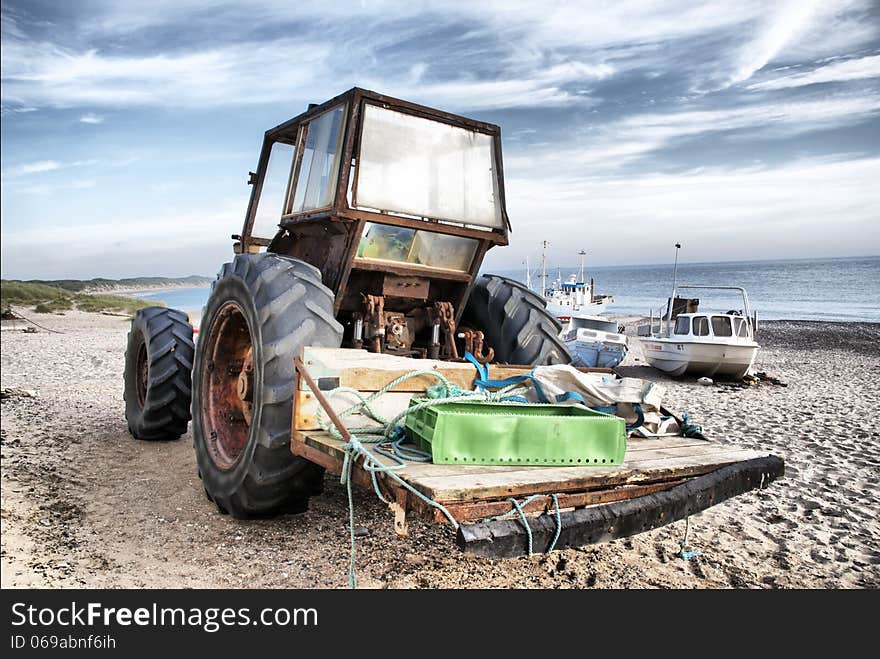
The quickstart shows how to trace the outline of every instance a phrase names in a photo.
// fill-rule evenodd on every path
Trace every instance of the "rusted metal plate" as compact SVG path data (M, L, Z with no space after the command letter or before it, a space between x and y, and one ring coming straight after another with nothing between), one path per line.
M391 274L386 274L383 281L382 290L382 295L389 297L396 297L426 300L428 296L430 283L428 279L417 277L410 277Z

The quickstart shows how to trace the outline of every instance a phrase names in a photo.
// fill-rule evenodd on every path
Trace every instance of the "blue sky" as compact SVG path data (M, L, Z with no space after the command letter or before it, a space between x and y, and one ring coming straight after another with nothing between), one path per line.
M510 247L490 251L487 268L518 268L526 256L539 259L541 239L550 240L550 261L571 264L582 247L594 265L666 262L674 241L682 241L684 262L880 254L880 4L866 0L698 2L674 0L595 2L334 2L154 0L148 3L109 0L3 2L2 7L2 277L23 278L211 274L232 255L229 235L240 231L248 196L247 171L255 168L263 130L356 85L502 125L508 209L514 229Z

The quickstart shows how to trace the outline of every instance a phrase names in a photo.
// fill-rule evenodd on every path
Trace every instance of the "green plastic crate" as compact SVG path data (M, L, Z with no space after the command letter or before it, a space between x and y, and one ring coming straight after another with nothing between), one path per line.
M415 441L422 449L431 453L435 464L463 464L553 466L617 465L622 463L626 447L625 421L618 417L591 410L581 406L545 404L521 404L474 401L437 404L408 413L405 424ZM428 399L413 398L411 406Z

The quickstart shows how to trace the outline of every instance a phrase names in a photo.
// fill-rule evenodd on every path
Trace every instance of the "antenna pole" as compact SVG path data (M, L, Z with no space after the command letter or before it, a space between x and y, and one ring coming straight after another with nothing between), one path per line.
M671 297L670 298L667 312L666 333L667 337L671 336L671 320L676 290L677 264L678 256L678 252L681 247L681 243L675 243L675 257L673 275L673 281Z
M579 251L580 259L580 265L579 282L585 282L585 275L584 264L586 252L583 249Z
M548 241L544 240L542 244L543 245L542 260L541 287L541 294L542 298L546 296L546 250L548 245Z

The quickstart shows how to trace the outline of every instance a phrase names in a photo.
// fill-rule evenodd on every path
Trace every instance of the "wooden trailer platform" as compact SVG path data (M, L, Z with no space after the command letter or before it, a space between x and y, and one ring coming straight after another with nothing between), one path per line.
M460 524L457 543L463 550L490 556L517 556L527 552L527 535L520 519L480 521L512 510L510 499L544 494L525 506L536 552L548 547L556 531L555 515L541 514L554 510L550 495L556 493L561 511L562 530L556 548L601 542L638 533L682 519L738 494L765 486L784 473L783 460L766 452L749 450L708 440L680 437L628 440L624 464L617 466L504 466L448 465L412 462L394 472L410 486L445 507ZM291 446L292 452L339 474L345 454L341 442L315 426L311 407L302 403L315 395L304 381L298 382ZM394 511L395 529L401 536L406 534L406 514L413 513L436 522L447 522L443 514L380 473L379 484ZM341 381L351 387L358 378L344 372L328 376L328 363L345 364L336 350L307 349L302 363L309 372L315 370L337 387ZM368 381L386 383L393 379L380 367L358 377L362 385ZM370 475L360 468L353 470L353 482L372 489ZM371 450L377 461L388 466L395 463ZM442 371L466 365L437 363ZM400 366L401 362L385 361L385 365ZM411 386L424 390L425 382ZM407 400L419 389L400 398ZM373 356L373 366L382 361Z

